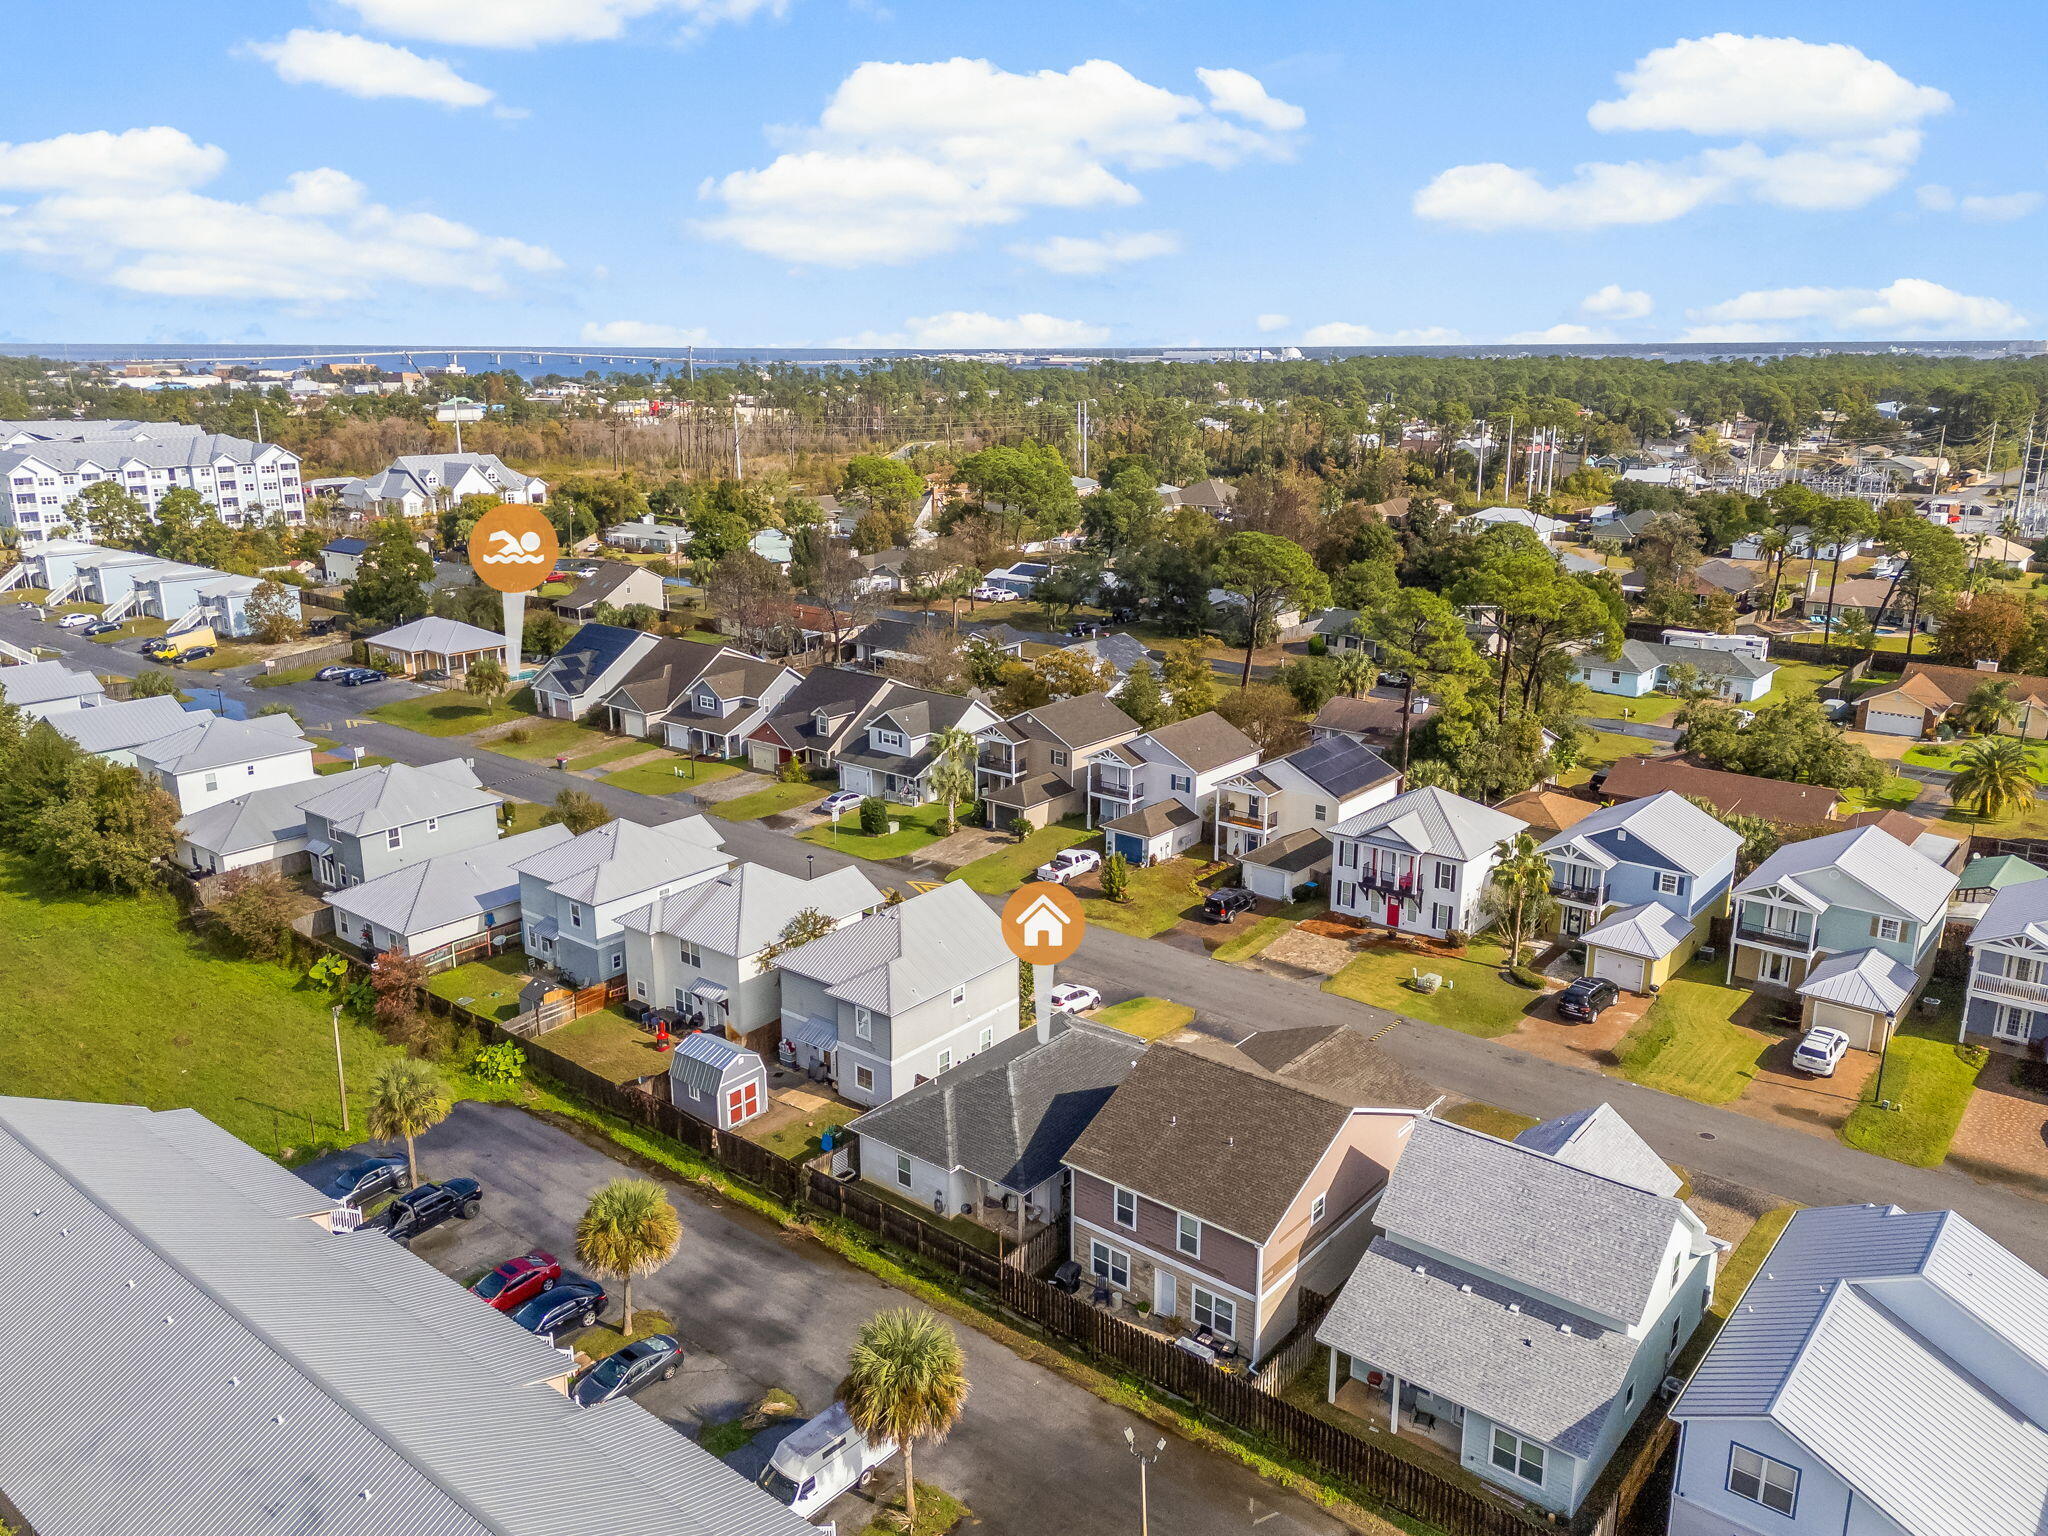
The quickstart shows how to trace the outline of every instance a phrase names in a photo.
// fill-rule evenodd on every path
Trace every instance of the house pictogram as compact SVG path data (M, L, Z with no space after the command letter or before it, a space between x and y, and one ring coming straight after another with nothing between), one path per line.
M1067 915L1059 909L1049 897L1039 896L1024 912L1019 924L1025 944L1031 948L1056 946L1063 941L1069 921Z
M1033 881L1012 894L1003 911L1002 927L1008 947L1020 958L1035 965L1053 965L1068 958L1078 946L1086 925L1084 912L1077 897L1060 884Z

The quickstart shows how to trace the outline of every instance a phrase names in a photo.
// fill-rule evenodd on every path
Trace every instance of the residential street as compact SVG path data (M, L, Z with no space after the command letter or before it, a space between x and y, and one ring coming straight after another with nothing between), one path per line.
M681 1374L640 1394L643 1406L685 1429L737 1417L774 1386L796 1393L808 1415L830 1406L858 1325L878 1310L904 1303L902 1295L812 1243L790 1240L763 1220L675 1187L685 1236L670 1266L636 1285L636 1303L665 1311L689 1354ZM919 1476L945 1486L974 1509L976 1532L1038 1536L1138 1530L1137 1473L1122 1436L1126 1425L1150 1426L963 1325L972 1395L954 1435L917 1455ZM415 1245L418 1254L460 1277L539 1244L575 1268L573 1230L593 1188L626 1170L566 1133L510 1108L466 1102L418 1143L425 1178L476 1177L486 1189L484 1215L425 1234ZM1334 1536L1348 1529L1307 1502L1282 1493L1233 1461L1171 1440L1150 1481L1152 1528L1180 1536L1223 1536L1257 1529L1264 1536ZM839 1509L841 1531L865 1524L866 1508L858 1503Z
M1093 929L1061 977L1098 987L1109 1002L1143 994L1170 997L1196 1006L1203 1021L1245 1032L1333 1021L1368 1029L1401 1061L1440 1089L1544 1117L1608 1099L1669 1162L1805 1204L1894 1202L1910 1208L1954 1207L2031 1263L2048 1267L2048 1203L1947 1169L1919 1169L1878 1158L1840 1143L1529 1055L1500 1043L1417 1022L1293 982L1198 956L1181 947ZM413 685L396 682L355 689L312 683L260 690L213 678L252 709L280 701L294 707L307 727L403 761L428 762L458 755L469 759L488 788L546 803L568 782L625 817L656 824L693 813L688 796L660 800L471 747L462 741L435 739L373 720L347 725L377 703L414 694ZM798 874L858 862L751 822L717 823L733 855ZM100 671L134 674L148 665L131 648L114 651L0 608L0 640L49 646ZM866 871L880 884L905 882L904 870L872 865Z

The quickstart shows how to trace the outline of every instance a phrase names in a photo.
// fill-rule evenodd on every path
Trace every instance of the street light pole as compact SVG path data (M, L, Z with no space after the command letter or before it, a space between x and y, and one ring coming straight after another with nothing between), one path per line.
M342 1009L340 1003L331 1007L331 1016L336 1059L341 1128L345 1135L350 1132L350 1124L339 1022Z
M1149 1536L1149 1512L1148 1479L1149 1467L1158 1460L1166 1445L1164 1438L1158 1439L1153 1450L1148 1453L1139 1446L1134 1428L1127 1425L1124 1431L1127 1446L1139 1465L1140 1475L1141 1536Z

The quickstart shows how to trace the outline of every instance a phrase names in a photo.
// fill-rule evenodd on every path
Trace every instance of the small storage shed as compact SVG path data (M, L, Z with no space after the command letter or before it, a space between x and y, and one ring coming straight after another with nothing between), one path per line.
M673 1049L670 1070L672 1102L684 1111L720 1129L732 1129L764 1112L768 1106L766 1063L757 1053L711 1032L699 1032L682 1037Z

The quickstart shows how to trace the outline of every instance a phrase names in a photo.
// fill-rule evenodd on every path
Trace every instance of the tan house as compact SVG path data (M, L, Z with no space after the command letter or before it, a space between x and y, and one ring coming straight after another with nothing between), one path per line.
M1143 1304L1155 1320L1176 1324L1193 1347L1258 1362L1296 1325L1301 1287L1333 1292L1356 1264L1373 1234L1373 1212L1417 1119L1439 1096L1358 1033L1340 1025L1259 1032L1237 1047L1197 1035L1155 1043L1068 1150L1072 1253L1113 1305Z
M2048 738L2048 678L2025 674L2005 673L1994 668L1978 668L1909 661L1900 683L1857 700L1855 728L1883 734L1914 737L1928 736L1978 688L1988 682L2005 683L2021 710L2020 731L2028 737Z
M980 748L977 763L977 794L986 807L990 826L1006 826L1019 818L1033 827L1043 827L1086 810L1092 763L1140 735L1142 729L1101 692L1060 700L991 724L979 732Z

